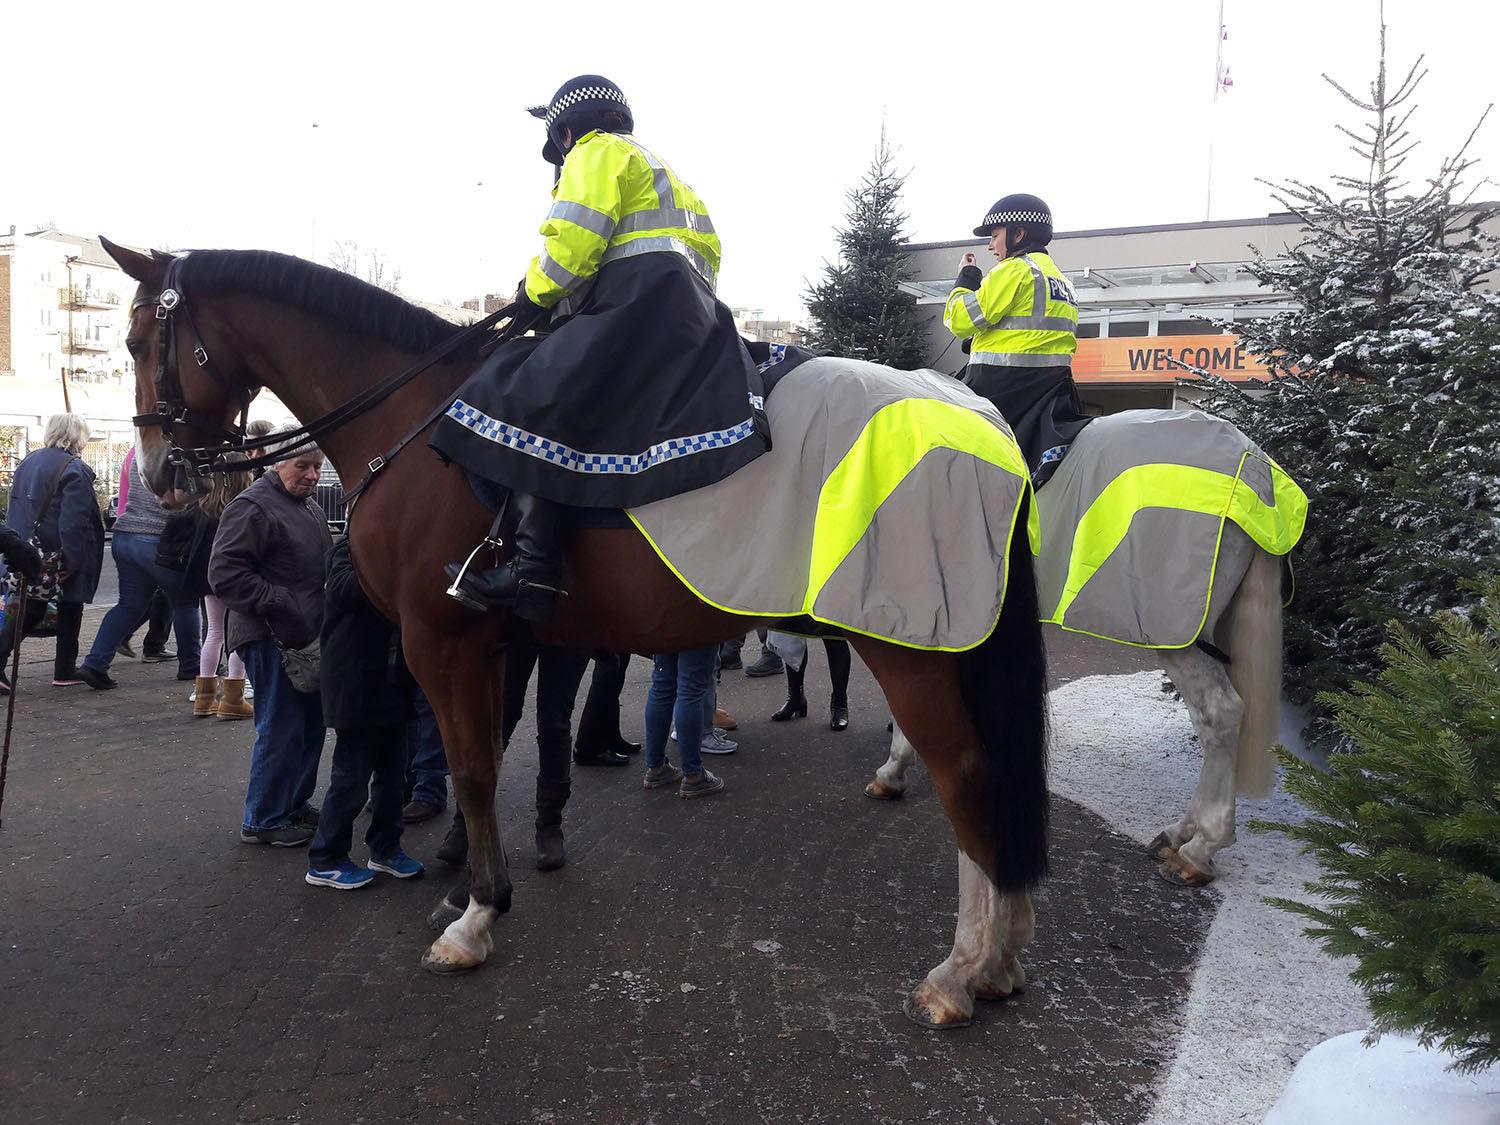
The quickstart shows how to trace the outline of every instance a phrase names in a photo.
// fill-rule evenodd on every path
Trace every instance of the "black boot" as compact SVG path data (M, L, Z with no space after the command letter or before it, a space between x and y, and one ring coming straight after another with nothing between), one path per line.
M801 667L794 669L789 663L785 665L788 693L787 702L771 716L772 721L781 722L796 718L806 717L809 709L803 687L806 664L806 656Z
M465 575L459 590L471 600L495 608L509 608L518 616L529 621L540 622L549 619L553 612L561 581L560 506L528 493L514 492L512 501L517 517L512 558L505 565L483 570L470 569ZM463 564L453 563L444 568L450 579L457 580Z
M562 827L562 814L571 792L571 781L558 782L539 777L536 784L536 847L537 851L536 868L540 871L549 871L564 867L566 860Z
M836 695L831 699L830 712L830 730L837 732L846 730L849 722L849 713L846 699Z
M469 848L465 821L461 809L455 809L453 820L444 838L435 854L440 861L455 867L461 866L466 862Z

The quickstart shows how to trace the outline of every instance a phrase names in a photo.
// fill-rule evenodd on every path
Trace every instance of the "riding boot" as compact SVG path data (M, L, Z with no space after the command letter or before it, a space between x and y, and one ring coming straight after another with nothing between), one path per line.
M531 494L517 491L511 498L518 519L514 534L514 551L509 561L500 566L482 570L471 569L464 575L460 590L471 598L494 608L509 608L518 616L531 622L543 622L551 617L560 588L562 568L560 535L561 509L559 505ZM463 564L453 563L444 568L449 577L457 580Z
M571 792L571 781L554 781L539 777L536 783L536 868L540 871L555 870L565 865L566 859L562 826L562 814Z
M802 666L794 669L789 663L784 664L788 690L787 702L771 716L772 721L782 722L795 718L807 717L808 706L803 686L807 660L804 655Z
M435 854L440 861L455 867L461 866L466 862L469 848L466 823L461 809L455 809L452 822L444 838Z

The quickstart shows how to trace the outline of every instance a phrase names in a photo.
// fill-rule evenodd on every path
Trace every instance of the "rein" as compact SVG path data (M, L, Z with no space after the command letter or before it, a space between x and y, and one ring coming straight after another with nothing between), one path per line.
M170 262L159 294L136 297L130 311L153 305L159 326L158 361L154 382L157 398L154 412L133 416L133 426L162 428L170 446L167 460L186 490L197 493L199 480L214 473L241 472L286 460L290 446L293 452L317 444L318 439L369 411L427 369L492 328L500 320L511 317L511 324L498 335L501 343L530 327L515 317L516 304L506 306L439 343L398 374L357 394L352 400L305 425L247 441L246 428L251 392L243 388L237 426L232 430L188 407L178 374L176 318L181 315L196 342L192 355L200 368L222 384L229 381L216 372L188 311L179 275L183 258ZM344 496L352 501L397 454L449 407L446 402L388 451L367 463L367 475ZM213 447L182 447L176 443L174 428L178 424L222 436L223 442ZM226 455L278 445L277 452L229 463Z

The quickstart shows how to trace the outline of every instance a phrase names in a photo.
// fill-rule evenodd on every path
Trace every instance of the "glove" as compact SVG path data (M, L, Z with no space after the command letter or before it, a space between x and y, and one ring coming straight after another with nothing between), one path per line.
M42 556L33 546L12 529L0 527L0 552L9 567L19 572L31 583L40 578L42 571Z
M544 322L549 315L549 310L533 302L527 294L524 278L518 287L513 303L516 307L505 333L509 339L522 335L531 328Z
M966 265L961 270L954 284L954 288L961 288L975 290L979 288L983 280L983 274L976 265Z
M973 341L972 338L966 338L961 341L961 351L966 355L971 354L972 345Z

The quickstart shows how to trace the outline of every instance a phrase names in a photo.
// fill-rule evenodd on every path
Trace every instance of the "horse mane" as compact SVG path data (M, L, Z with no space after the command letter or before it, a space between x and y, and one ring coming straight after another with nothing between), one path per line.
M372 337L407 351L424 352L463 328L398 296L351 275L286 254L260 250L193 250L182 257L178 272L185 289L218 292L242 292L280 301L324 318L357 335Z

